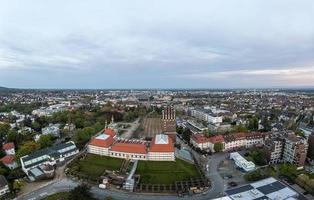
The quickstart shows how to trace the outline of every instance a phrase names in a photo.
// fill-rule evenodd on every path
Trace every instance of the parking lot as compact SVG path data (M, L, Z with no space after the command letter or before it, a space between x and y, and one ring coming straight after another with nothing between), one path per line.
M233 161L229 159L224 159L226 160L221 161L219 165L218 166L218 171L224 181L224 185L225 189L226 189L246 184L246 182L244 179L244 177L245 173L236 168L236 166Z

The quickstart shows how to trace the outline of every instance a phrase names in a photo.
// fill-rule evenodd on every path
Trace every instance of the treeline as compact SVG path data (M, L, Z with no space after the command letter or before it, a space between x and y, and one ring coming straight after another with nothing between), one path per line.
M14 110L23 114L31 114L33 110L37 109L44 106L48 106L47 105L46 103L32 103L28 104L14 103L7 103L9 104L1 105L0 108L0 112L10 112Z

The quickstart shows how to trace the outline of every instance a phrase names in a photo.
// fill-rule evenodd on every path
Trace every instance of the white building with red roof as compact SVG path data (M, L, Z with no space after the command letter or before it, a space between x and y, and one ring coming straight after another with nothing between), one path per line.
M2 148L5 152L7 155L15 155L15 147L14 143L7 143L3 145Z
M212 152L216 152L214 150L214 146L216 143L220 143L224 144L224 137L222 135L218 135L210 137L206 137L202 134L195 134L191 136L190 141L192 145L201 149L204 150L208 149L212 151Z
M4 156L2 159L1 157L1 162L6 166L12 170L13 169L17 168L17 163L16 163L13 155L8 155Z
M175 159L175 150L174 145L172 139L168 135L162 134L157 134L153 139L150 145L149 151L148 154L148 158L149 160L158 161L174 161Z
M137 142L134 143L130 141L124 141L122 142L118 142L113 144L109 152L109 156L112 157L114 157L126 159L145 160L147 160L147 151L146 144L145 142L141 142L137 143Z
M109 128L107 128L99 135L91 139L87 147L87 152L90 153L104 156L108 156L109 154L109 149L112 145L114 142L115 137L116 139L116 134L114 130Z
M103 133L91 139L88 145L87 149L88 153L95 154L103 156L117 157L118 158L140 160L144 160L167 161L175 161L175 152L174 145L172 139L168 135L160 134L155 136L151 143L141 140L122 140L117 138L115 132L111 129L106 129Z

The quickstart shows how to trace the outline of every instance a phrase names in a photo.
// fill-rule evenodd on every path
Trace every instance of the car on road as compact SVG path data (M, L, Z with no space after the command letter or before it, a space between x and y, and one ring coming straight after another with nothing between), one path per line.
M229 184L228 185L231 187L236 187L238 184L236 182L232 181L227 183Z

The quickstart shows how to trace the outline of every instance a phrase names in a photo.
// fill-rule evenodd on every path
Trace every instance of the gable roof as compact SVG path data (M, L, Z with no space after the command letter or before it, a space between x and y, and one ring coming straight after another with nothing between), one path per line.
M14 149L15 147L14 143L10 142L12 143L7 143L2 146L2 149L5 150Z
M108 128L104 130L104 133L113 137L117 136L116 135L115 131L113 129L109 128Z
M147 153L146 146L145 144L139 143L127 143L119 142L114 144L113 144L111 148L111 151L115 151L128 153L132 153L145 154Z
M1 157L1 162L6 165L9 165L14 163L14 156L12 155L8 155L4 156L2 159Z
M168 135L160 134L154 137L151 143L150 150L148 151L153 152L174 152L174 145L172 140Z
M92 139L89 144L90 145L94 146L107 148L113 144L113 137L109 135L105 134L102 134Z

